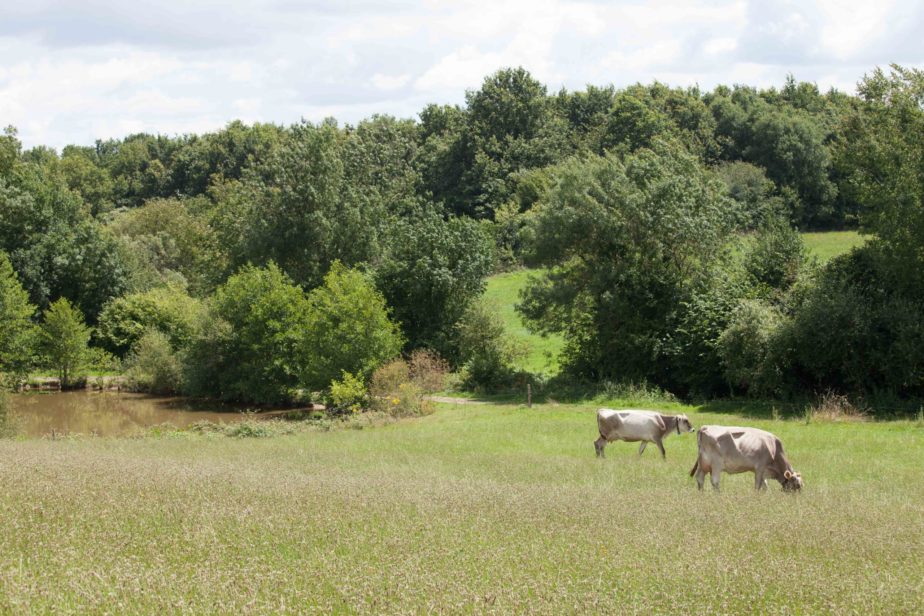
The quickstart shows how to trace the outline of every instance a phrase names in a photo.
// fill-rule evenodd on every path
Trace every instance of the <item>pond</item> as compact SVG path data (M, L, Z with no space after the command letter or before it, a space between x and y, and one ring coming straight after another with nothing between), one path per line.
M72 391L68 392L15 394L11 396L18 434L36 437L69 434L88 434L104 436L122 436L135 433L144 428L166 423L183 428L200 421L223 423L239 421L248 417L242 413L245 408L212 401L206 402L178 397L165 397L142 394L115 392ZM287 410L261 411L260 417L278 416Z

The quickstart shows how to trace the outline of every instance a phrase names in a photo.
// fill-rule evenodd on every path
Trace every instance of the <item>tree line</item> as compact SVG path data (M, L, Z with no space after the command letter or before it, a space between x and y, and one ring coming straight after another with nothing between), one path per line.
M211 134L174 136L140 134L84 146L22 148L12 127L0 137L0 372L19 375L53 356L37 335L59 311L85 326L90 345L144 372L150 388L156 366L161 388L251 401L278 401L298 390L323 390L345 376L366 378L392 356L425 347L494 387L512 379L511 354L488 309L478 303L488 273L523 264L540 268L518 307L535 330L565 334L565 375L582 380L646 380L681 394L799 395L821 389L918 395L924 392L922 178L922 74L896 66L865 75L855 96L790 79L780 88L718 87L709 92L656 84L551 92L522 68L500 70L467 95L463 106L428 105L415 121L376 115L353 126L328 121L284 126L235 122ZM872 240L823 268L807 257L797 230L861 228Z

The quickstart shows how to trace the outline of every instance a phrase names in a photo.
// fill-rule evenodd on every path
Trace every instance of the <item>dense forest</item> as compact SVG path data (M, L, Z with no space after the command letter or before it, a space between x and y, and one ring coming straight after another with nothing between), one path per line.
M337 405L351 406L394 358L425 348L459 371L472 387L497 388L543 376L514 373L510 347L490 308L479 303L488 274L522 266L538 268L518 308L534 330L565 335L562 378L571 382L644 381L681 395L789 397L828 391L924 396L924 72L897 67L868 73L853 96L789 78L778 90L724 85L707 92L656 84L551 92L523 69L505 69L491 75L458 106L428 105L415 120L376 115L353 126L330 120L286 126L233 122L215 133L175 136L138 134L88 145L23 149L12 126L0 138L0 371L15 381L38 369L57 371L67 383L94 369L124 369L137 388L256 402L280 402L321 391ZM798 231L859 228L871 241L822 267L807 257Z

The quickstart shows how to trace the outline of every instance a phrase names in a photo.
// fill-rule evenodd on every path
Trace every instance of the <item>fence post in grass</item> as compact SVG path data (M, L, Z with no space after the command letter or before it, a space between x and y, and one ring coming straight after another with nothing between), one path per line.
M532 404L531 385L532 384L527 384L527 404L528 408L531 408Z

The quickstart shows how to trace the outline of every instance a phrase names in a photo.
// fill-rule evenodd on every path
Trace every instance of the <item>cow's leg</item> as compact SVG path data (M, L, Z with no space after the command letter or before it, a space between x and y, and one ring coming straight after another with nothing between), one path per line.
M599 458L605 458L604 449L607 442L605 438L601 435L594 443L595 447L596 455Z
M721 466L713 464L710 473L710 479L714 490L719 491L720 489L720 484Z
M659 449L662 456L662 459L666 459L666 453L661 439L659 439L654 441L655 443Z
M643 453L647 445L647 441L642 441L639 448L638 453L640 457Z
M755 469L755 491L759 492L767 488L767 483L764 477L765 469Z
M703 491L704 483L706 472L705 472L701 463L699 463L695 472L695 476L698 486L698 490Z

